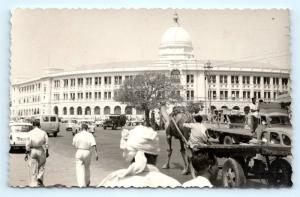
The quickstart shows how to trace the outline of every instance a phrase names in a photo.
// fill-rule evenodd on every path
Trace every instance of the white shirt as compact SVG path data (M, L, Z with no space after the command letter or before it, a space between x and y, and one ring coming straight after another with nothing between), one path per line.
M123 175L127 170L128 169L123 169L115 171L108 175L98 186L99 187L103 186L106 187L123 187L127 188L130 187L161 187L165 188L166 187L173 187L171 188L177 187L182 185L177 181L177 180L162 173L158 170L158 168L153 165L148 164L145 170L142 172L136 175L130 176L129 175L124 177L125 178L119 178L119 176Z
M29 138L26 142L26 150L28 150L28 151L32 148L39 148L45 146L43 147L48 148L48 136L46 132L42 130L37 127L35 128L29 132L28 133Z
M74 136L72 145L74 146L78 149L80 149L89 150L91 147L96 145L96 142L94 137L91 133L86 131L87 130L82 130L82 131Z
M250 106L250 108L251 115L255 117L258 117L258 110L257 112L258 108L258 104L255 104L251 103ZM251 110L255 110L257 111L253 112Z
M212 188L213 186L210 181L206 178L201 176L200 176L196 177L197 178L191 180L184 183L183 183L182 187L196 187L203 188L205 187Z
M207 128L201 123L184 123L183 126L191 129L191 134L189 139L189 143L192 149L195 145L197 145L206 144L208 139L206 132Z

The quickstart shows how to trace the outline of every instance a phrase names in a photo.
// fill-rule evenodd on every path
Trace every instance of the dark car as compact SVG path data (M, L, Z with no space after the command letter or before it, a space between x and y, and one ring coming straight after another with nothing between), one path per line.
M108 117L110 118L106 120L105 120L103 124L103 128L105 129L109 127L114 130L118 128L119 127L123 127L126 123L126 116L124 115L112 115Z

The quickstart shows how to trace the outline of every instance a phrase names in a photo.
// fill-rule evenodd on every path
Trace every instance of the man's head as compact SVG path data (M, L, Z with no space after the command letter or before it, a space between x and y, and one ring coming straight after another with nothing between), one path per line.
M198 115L194 117L195 121L199 123L201 123L203 119L201 115Z
M203 176L211 180L211 181L216 179L217 178L218 170L217 160L215 156L211 153L209 152L205 152L199 151L193 153L191 160L194 169L195 169L197 177L198 176Z
M252 103L255 104L256 102L256 97L252 97Z
M81 128L82 130L86 130L87 132L88 128L88 125L84 123L82 123Z
M122 132L122 136L120 144L120 147L123 151L123 156L126 160L127 161L132 161L138 151L144 152L148 162L151 160L151 164L154 164L153 160L156 160L156 158L160 150L159 145L159 139L157 133L151 127L147 127L140 125L133 129L129 131L130 130L123 130Z
M40 125L40 122L37 118L35 121L34 119L32 123L33 127L38 127L39 129Z

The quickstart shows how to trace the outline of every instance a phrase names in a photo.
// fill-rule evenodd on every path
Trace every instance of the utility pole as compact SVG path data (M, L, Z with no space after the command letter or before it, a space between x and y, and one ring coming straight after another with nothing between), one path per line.
M208 99L209 105L207 110L209 110L210 115L212 115L211 112L211 85L210 87L211 83L211 72L210 72L213 67L211 66L211 62L208 60L205 64L204 68L205 80L207 80L208 84ZM205 106L206 104L206 82L205 84ZM208 81L207 79L208 77Z

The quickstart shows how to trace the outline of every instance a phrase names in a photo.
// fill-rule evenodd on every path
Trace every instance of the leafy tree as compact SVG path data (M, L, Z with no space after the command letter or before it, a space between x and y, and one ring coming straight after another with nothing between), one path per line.
M145 113L145 117L146 125L150 127L150 111L159 108L161 103L169 103L180 102L184 99L180 96L180 92L181 86L177 83L173 83L170 77L164 74L155 72L147 72L141 75L137 75L131 79L124 80L124 82L116 92L114 100L128 105L144 111Z
M188 109L186 110L193 114L195 114L199 113L200 109L201 110L203 103L201 102L188 102L186 108Z

